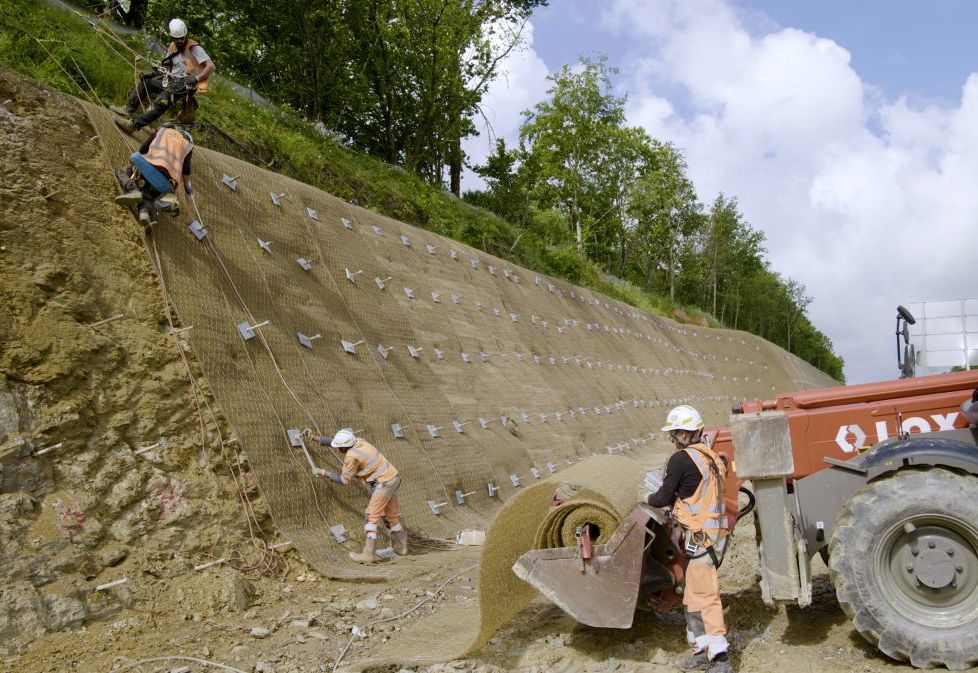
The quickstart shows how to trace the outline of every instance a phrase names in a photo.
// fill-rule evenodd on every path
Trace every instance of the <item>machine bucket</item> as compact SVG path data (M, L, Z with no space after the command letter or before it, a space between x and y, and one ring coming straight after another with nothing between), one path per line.
M646 537L653 534L645 526L650 514L642 509L636 509L623 521L607 543L594 546L590 559L584 559L579 547L569 547L534 550L523 554L512 567L516 575L531 585L580 623L594 627L627 629L631 627L639 594Z

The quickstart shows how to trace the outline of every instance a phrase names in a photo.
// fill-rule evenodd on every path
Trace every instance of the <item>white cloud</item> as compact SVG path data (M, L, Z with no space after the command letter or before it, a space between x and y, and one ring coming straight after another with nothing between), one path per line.
M709 201L719 190L738 198L749 222L766 233L772 267L804 283L815 300L809 312L816 325L830 336L847 363L847 378L853 382L886 378L896 375L892 330L896 304L919 300L978 296L978 267L973 258L978 245L978 96L978 74L967 79L958 108L916 107L904 97L889 103L853 69L849 52L834 42L794 28L776 28L769 21L749 24L724 0L615 0L606 8L603 25L636 44L635 56L617 64L629 94L629 120L683 149L702 200Z
M484 158L493 151L497 138L504 138L509 146L516 146L522 121L521 113L542 99L548 86L546 79L549 73L547 66L533 49L534 29L532 22L527 22L523 30L522 43L499 64L500 75L490 85L481 103L482 116L476 118L476 125L480 132L479 136L463 140L463 148L472 164L481 163ZM463 189L477 189L483 185L479 176L467 171L463 178Z

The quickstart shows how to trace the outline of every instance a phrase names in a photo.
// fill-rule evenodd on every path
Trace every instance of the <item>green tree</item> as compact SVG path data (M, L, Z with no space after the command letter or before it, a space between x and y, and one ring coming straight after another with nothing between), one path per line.
M547 0L333 0L284 2L280 0L158 0L152 11L157 22L176 14L187 17L194 32L213 54L221 72L243 79L274 100L288 103L340 133L354 147L411 170L434 184L442 184L446 172L452 193L459 194L463 160L461 140L476 132L472 119L503 58L521 43L523 27L534 8L547 4Z
M559 73L548 77L552 84L548 91L548 98L525 113L526 119L521 129L521 138L540 166L540 176L534 194L542 206L556 208L567 216L580 254L584 255L586 242L592 235L591 226L611 205L605 182L610 160L615 156L614 143L624 120L624 98L615 97L611 91L611 73L603 59L598 61L582 59L580 69L576 71L565 65Z
M465 196L466 200L489 209L505 219L524 227L528 226L532 211L531 190L538 174L535 158L522 148L508 149L504 139L498 138L493 154L488 155L483 164L474 166L472 170L486 181L487 190L480 192L468 192Z
M685 162L680 152L670 145L658 145L656 155L656 161L648 163L634 185L629 204L628 211L633 220L633 235L635 251L639 258L645 287L650 290L655 289L655 276L660 271L665 279L664 289L669 293L670 302L675 302L675 292L684 249L690 238L698 232L702 223L694 187L685 172Z

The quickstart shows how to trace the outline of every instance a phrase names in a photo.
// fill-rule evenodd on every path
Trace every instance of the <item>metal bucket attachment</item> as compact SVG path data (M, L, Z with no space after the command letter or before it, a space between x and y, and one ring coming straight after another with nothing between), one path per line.
M640 590L646 534L653 535L646 526L651 513L642 508L636 508L620 525L607 543L591 547L586 535L578 539L578 546L536 550L524 553L512 567L516 575L531 585L580 623L594 627L627 629L631 627Z

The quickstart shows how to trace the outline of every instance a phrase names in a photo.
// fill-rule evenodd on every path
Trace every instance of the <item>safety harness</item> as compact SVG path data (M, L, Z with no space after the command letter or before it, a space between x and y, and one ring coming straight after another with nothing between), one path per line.
M708 535L723 536L730 534L723 494L723 483L726 473L726 467L720 458L704 443L696 443L684 449L699 471L701 476L700 483L693 495L684 499L677 499L673 511L675 519L685 529L685 544L687 556L691 558L697 558L703 554L696 555L700 547L704 548L717 568L721 562Z

